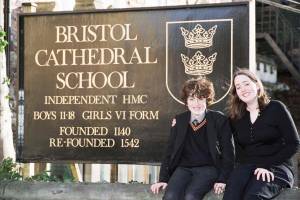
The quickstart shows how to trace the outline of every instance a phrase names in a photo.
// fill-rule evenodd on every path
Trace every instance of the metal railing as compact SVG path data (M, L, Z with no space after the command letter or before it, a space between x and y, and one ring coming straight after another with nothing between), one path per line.
M289 14L296 19L300 19L300 13L294 13L290 11L283 10L277 7L263 4L262 3L261 7L257 7L256 14L256 33L268 33L274 40L277 44L290 60L294 64L298 71L300 71L300 59L299 61L300 53L300 30L297 29L295 25L290 22L285 15L287 11Z

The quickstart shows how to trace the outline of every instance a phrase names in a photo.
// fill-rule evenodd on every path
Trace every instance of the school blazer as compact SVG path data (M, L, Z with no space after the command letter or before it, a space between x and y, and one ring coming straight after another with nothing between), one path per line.
M207 122L207 132L209 147L209 151L212 157L215 166L218 170L219 174L217 182L221 182L225 183L234 165L234 148L233 143L232 132L230 127L228 118L222 113L218 111L207 110L206 116ZM161 182L167 182L178 165L182 154L184 142L186 137L188 127L190 119L191 113L189 110L176 116L176 122L175 126L171 127L169 139L166 151L165 156L161 165L159 180Z

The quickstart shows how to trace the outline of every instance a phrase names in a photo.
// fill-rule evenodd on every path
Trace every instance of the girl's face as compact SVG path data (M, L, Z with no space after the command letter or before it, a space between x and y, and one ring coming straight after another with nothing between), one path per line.
M204 98L200 99L196 97L192 96L189 96L187 99L187 106L188 108L191 112L192 113L196 115L198 115L204 113L206 109L206 99Z
M244 75L239 75L234 78L234 83L236 90L236 92L240 100L247 104L255 100L258 96L258 90L259 88L256 83L251 80L248 76Z

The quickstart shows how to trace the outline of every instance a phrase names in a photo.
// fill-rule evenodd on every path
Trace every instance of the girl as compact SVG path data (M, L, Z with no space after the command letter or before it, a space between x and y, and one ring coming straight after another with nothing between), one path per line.
M233 129L236 150L237 164L228 181L223 199L226 200L246 200L271 199L278 195L284 187L292 187L294 179L292 168L291 158L297 151L299 147L299 137L295 125L291 116L285 105L281 102L272 100L270 101L261 82L255 74L246 69L240 69L234 75L234 84L232 89L228 108Z

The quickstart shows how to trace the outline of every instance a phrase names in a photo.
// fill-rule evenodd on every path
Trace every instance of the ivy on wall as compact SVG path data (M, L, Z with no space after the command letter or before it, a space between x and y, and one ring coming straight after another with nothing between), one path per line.
M5 30L4 32L1 26L0 29L0 53L4 51L5 48L8 43L6 39L5 38L6 34Z

